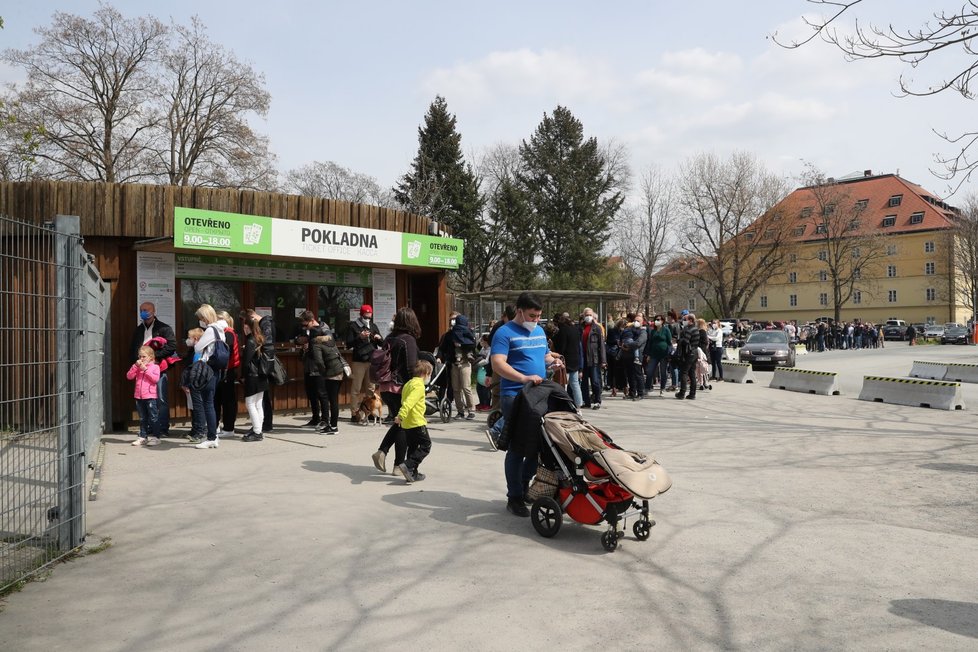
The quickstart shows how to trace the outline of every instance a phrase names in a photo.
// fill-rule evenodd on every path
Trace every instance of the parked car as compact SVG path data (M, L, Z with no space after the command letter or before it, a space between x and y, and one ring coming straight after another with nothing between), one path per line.
M913 323L912 325L916 331L918 337L923 336L927 325L923 323Z
M944 332L944 326L935 324L931 324L926 327L924 333L924 337L927 338L937 339L943 336Z
M886 325L883 328L883 335L885 340L906 340L907 323L902 320L888 320Z
M941 344L969 344L969 333L968 329L962 326L953 326L955 327L945 328L942 336L941 337Z
M778 330L755 331L750 334L744 345L739 350L739 360L743 363L750 363L753 369L766 368L774 368L779 366L794 367L796 359L794 347L790 346L785 332Z

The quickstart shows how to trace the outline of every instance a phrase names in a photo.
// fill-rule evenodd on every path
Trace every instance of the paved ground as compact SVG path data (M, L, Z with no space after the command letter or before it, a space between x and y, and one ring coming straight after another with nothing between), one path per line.
M587 416L627 447L654 453L674 477L674 489L651 502L658 524L644 544L628 536L615 554L602 551L598 529L568 522L554 539L541 539L527 522L504 512L502 454L489 451L477 423L433 424L434 449L424 469L429 479L412 487L375 471L368 460L383 432L378 428L348 426L335 438L311 434L282 421L271 439L257 445L225 440L219 450L195 450L182 443L141 450L130 447L131 435L109 435L100 499L89 505L90 540L111 537L110 549L56 567L49 577L9 597L0 616L0 650L387 650L403 644L421 650L582 649L603 646L618 649L974 649L978 643L978 491L978 384L964 388L968 410L951 412L855 401L863 373L906 375L914 358L978 362L975 347L920 347L892 344L885 350L799 356L799 367L842 372L844 396L822 397L768 389L769 373L759 373L758 385L718 384L694 403L655 397L635 404L616 399Z

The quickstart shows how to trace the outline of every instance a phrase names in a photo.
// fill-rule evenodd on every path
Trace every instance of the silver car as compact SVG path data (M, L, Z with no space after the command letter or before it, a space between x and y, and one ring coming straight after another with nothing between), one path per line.
M753 369L766 368L774 368L779 366L794 367L796 359L794 347L789 344L785 331L752 331L743 347L739 348L739 360L743 363L750 363Z

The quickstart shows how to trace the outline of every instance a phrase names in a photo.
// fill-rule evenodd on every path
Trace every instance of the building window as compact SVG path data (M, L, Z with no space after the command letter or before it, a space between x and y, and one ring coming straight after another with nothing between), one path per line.
M828 216L834 214L836 206L833 202L824 206L822 210L823 216Z
M794 229L794 235L797 237L803 236L805 232L806 228L805 226L801 226Z
M852 258L856 259L860 257L861 255L861 251L860 247L854 247L852 250Z
M891 227L895 225L896 220L896 216L886 216L882 222L882 227Z
M933 253L935 250L935 243L932 241L928 241L926 242L925 243L925 253Z
M744 234L747 241L752 241L754 237L754 233L752 232L748 232Z
M797 273L795 272L790 272L788 275L788 282L793 284L797 282Z
M936 289L932 288L926 288L926 301L932 301L936 300Z
M895 290L889 290L888 293L888 302L891 303L896 303L897 299L897 291Z
M822 306L827 306L828 304L828 300L827 293L820 293L819 296L819 304Z
M922 224L924 217L924 212L916 212L911 215L910 220L910 224Z
M818 260L823 261L827 261L827 251L825 250L820 250L818 253Z
M858 267L853 269L852 276L854 280L861 280L861 268L858 268Z
M688 301L688 308L691 312L696 310L696 299L691 297Z
M856 202L855 207L856 211L861 211L867 208L868 204L868 199L861 199Z
M668 312L672 309L670 300L666 300L664 303L666 313L667 312Z
M789 296L789 305L793 307L797 306L797 296L796 294L792 294L790 295Z
M824 282L828 280L828 275L826 270L820 270L819 273L818 277L820 282Z
M788 257L790 263L797 263L797 254L795 253L790 253Z
M853 219L849 224L849 229L847 230L853 231L858 230L861 224L859 219Z
M764 231L763 236L764 239L769 239L767 240L773 239L774 235L774 231L769 229Z
M896 277L897 275L897 269L895 265L888 265L887 268L887 277L892 278Z
M925 275L934 275L936 266L934 262L926 262L925 265Z
M804 208L803 208L800 214L801 219L802 218L806 218L812 215L812 207L806 207Z
M887 246L887 256L893 256L897 254L897 245L892 245L892 244Z
M768 298L765 294L760 297L760 307L765 309L768 305Z
M861 302L861 291L857 290L856 289L853 293L852 298L852 303L857 305L862 303Z
M822 234L827 233L827 227L825 223L820 223L816 225L815 233L818 234Z
M937 322L936 317L932 316L928 316L927 318L926 316L926 321L927 325L935 325Z
M696 285L695 280L689 280L688 283L688 288L691 289L695 289Z
M902 201L902 194L900 195L894 195L890 197L888 204L889 207L893 207L900 206Z

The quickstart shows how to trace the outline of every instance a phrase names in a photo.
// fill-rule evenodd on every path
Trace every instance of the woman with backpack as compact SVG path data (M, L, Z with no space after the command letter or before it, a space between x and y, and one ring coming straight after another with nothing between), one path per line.
M317 389L321 406L321 420L316 429L323 434L338 434L339 398L340 386L343 380L345 363L336 346L335 341L331 334L314 336L312 344L311 353L316 366L317 376Z
M215 396L215 410L217 421L223 424L220 429L220 435L233 438L238 409L238 403L236 382L238 378L241 353L237 336L234 330L234 320L227 311L219 311L216 316L226 322L227 326L224 331L225 340L229 347L229 360L223 377L217 385Z
M387 381L381 381L379 389L390 415L395 416L399 413L401 406L401 390L404 384L414 376L414 369L418 359L418 339L422 334L415 312L409 307L401 307L395 315L393 327L385 340L385 347L390 350L390 367L392 378ZM372 456L373 463L378 470L386 473L386 456L392 445L395 449L394 469L404 462L407 446L405 431L396 424L392 424L383 439L378 449Z
M219 319L213 307L208 304L202 304L195 314L204 333L194 346L195 357L209 365L214 372L212 377L200 390L207 430L207 439L194 447L200 449L217 448L219 444L217 434L217 419L214 403L216 388L227 366L230 354L223 334L228 325L226 321Z
M246 407L252 423L251 431L241 439L245 442L263 441L262 429L264 420L263 405L263 396L268 387L268 381L260 351L264 343L264 338L258 323L257 315L244 320L243 331L246 339L241 363Z

